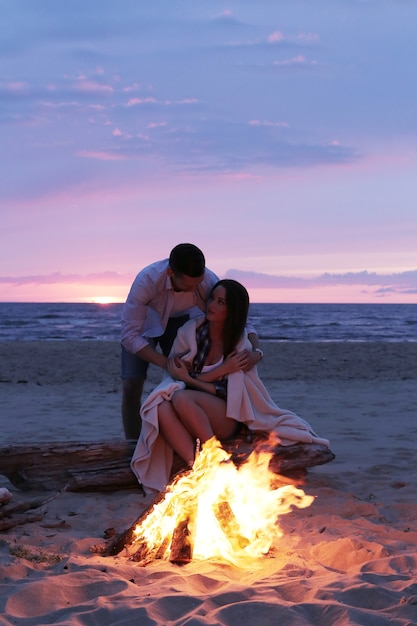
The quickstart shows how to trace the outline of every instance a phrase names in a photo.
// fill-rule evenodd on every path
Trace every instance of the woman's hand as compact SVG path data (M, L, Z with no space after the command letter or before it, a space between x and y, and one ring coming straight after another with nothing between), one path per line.
M249 363L249 350L242 350L244 351L230 353L226 358L223 365L227 374L233 373L239 371L245 371Z

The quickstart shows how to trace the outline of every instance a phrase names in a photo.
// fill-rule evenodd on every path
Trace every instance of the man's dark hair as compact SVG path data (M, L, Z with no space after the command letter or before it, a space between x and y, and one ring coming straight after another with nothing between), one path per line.
M171 251L169 258L169 265L175 276L185 275L194 278L200 277L204 274L205 268L205 259L204 255L200 249L194 245L189 243L181 243L174 247Z

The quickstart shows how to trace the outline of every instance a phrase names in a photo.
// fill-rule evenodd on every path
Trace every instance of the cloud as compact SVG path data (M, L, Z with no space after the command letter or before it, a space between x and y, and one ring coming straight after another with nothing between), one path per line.
M5 276L0 276L0 284L16 287L27 285L35 285L74 284L84 284L110 286L115 286L132 282L134 276L127 274L126 275L110 271L82 275L84 274L63 274L59 272L49 273L51 274L29 275L17 277Z
M268 47L276 49L279 48L294 48L292 49L310 48L317 45L320 41L320 36L316 33L309 33L301 32L293 34L286 34L280 30L275 30L267 35L263 35L243 40L237 40L229 43L230 46L235 47L250 47L262 49Z
M13 81L15 82L9 81L11 82L0 83L0 92L5 93L19 94L28 91L29 87L28 82L17 81Z
M378 286L384 286L391 289L399 289L402 291L409 288L417 288L417 270L412 270L398 273L388 274L378 274L374 272L363 271L361 272L350 272L342 274L325 273L318 279L321 284L357 285Z
M267 274L230 269L225 277L241 281L249 288L268 289L310 289L320 287L355 286L375 287L375 293L380 295L389 294L410 294L417 293L417 270L388 274L381 274L366 271L341 273L327 273L314 277L307 278L270 275Z
M89 80L81 80L73 84L73 88L77 91L79 91L97 94L97 93L102 94L114 93L114 89L111 85L107 84L102 84L95 81Z
M213 17L210 21L210 23L216 25L220 26L235 27L240 26L241 22L235 18L231 10L227 9L220 14Z
M284 42L305 46L309 46L314 45L318 43L320 39L318 33L307 33L301 32L294 35L284 35L284 33L278 30L270 34L267 38L267 42L270 44L276 44Z
M273 64L274 66L283 67L309 67L317 65L317 61L314 60L310 61L307 60L304 55L298 55L292 58L279 61L274 61Z
M150 97L146 97L142 98L136 97L137 98L133 98L129 99L126 105L128 107L141 105L146 104L156 104L157 102L156 98Z
M325 273L311 278L272 275L235 269L229 269L223 278L232 278L241 282L248 288L255 289L311 289L321 287L337 287L341 285L363 287L375 287L374 293L378 295L393 294L417 294L417 270L388 274L381 274L366 271L341 273ZM135 276L128 274L123 274L111 271L97 273L81 274L64 274L57 272L46 274L18 276L0 276L0 284L16 287L28 285L76 284L114 286L130 284Z
M150 122L147 124L147 128L151 129L158 128L166 127L168 123L164 122Z
M263 121L255 119L249 121L249 124L253 126L267 126L281 128L288 128L289 124L286 122L281 122Z
M80 151L76 154L82 158L86 158L104 161L119 161L126 160L127 156L113 152L97 151Z
M128 107L144 105L149 104L154 104L162 106L185 105L196 104L200 101L196 98L186 98L175 100L166 99L162 101L158 101L157 98L148 96L146 97L137 97L129 99L126 105Z
M269 35L267 39L269 43L275 43L283 40L285 38L284 37L283 33L279 31L276 31Z
M151 138L150 142L145 144L138 140L142 133L135 132L126 119L124 126L130 128L130 136L115 137L112 149L106 144L106 152L122 153L129 159L147 157L159 165L161 157L172 171L196 174L249 172L265 166L272 168L307 167L322 164L342 164L356 161L361 157L354 148L333 142L328 138L318 141L304 142L295 139L296 132L291 130L286 122L266 120L230 121L219 119L206 120L188 115L182 120L179 116L159 126L159 133ZM149 122L144 120L143 127L148 128Z

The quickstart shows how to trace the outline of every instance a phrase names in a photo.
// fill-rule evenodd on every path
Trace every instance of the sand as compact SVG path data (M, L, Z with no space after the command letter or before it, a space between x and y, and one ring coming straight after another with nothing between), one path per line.
M247 625L406 625L417 624L417 343L387 344L358 343L264 344L265 356L259 371L275 402L305 417L321 436L329 438L336 458L332 463L310 469L303 490L316 498L309 508L295 510L279 519L284 532L278 551L243 570L226 563L193 561L184 567L157 560L142 568L122 553L114 557L98 556L90 548L104 542L104 530L114 527L120 533L132 523L152 499L133 489L109 493L61 493L44 506L42 520L16 527L0 534L0 624L33 626L42 624L95 625L109 624L242 626ZM123 439L120 411L119 346L112 342L4 342L0 344L0 409L1 445L55 441L93 441ZM8 488L15 503L55 494L36 492L20 492L0 475L0 488ZM159 381L159 371L151 369L147 390Z

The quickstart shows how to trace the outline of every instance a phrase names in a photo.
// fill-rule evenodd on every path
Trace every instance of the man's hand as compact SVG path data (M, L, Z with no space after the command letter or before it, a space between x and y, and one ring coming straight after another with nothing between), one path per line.
M184 360L177 356L172 357L168 358L167 368L168 372L172 378L185 382L190 381L189 366Z

